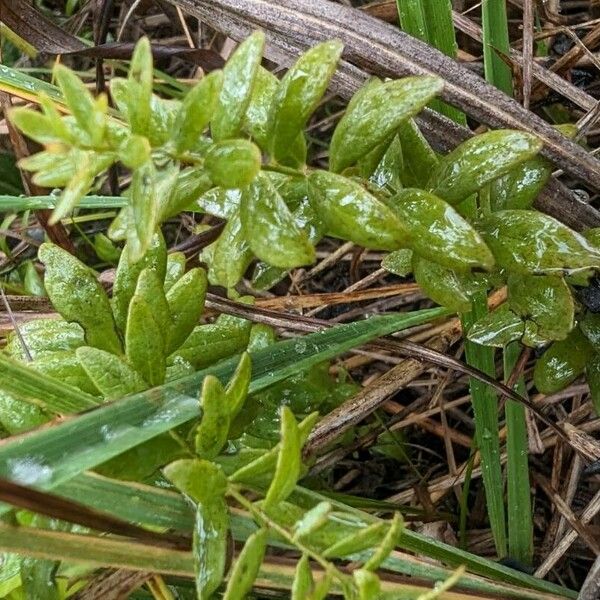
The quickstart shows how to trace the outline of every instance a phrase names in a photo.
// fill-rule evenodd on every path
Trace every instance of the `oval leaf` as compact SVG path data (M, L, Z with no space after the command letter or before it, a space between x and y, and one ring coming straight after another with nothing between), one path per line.
M252 589L252 586L258 574L266 550L268 537L268 530L263 527L248 537L240 554L232 568L222 600L244 600Z
M491 269L494 263L494 257L476 230L447 203L431 193L416 189L407 189L400 192L389 201L411 234L411 244L414 251L424 257L452 269L467 270L473 268Z
M223 81L214 115L211 122L211 132L215 141L235 137L240 131L243 119L249 104L256 73L261 61L265 37L263 31L256 31L243 42L238 47L228 60L223 70Z
M511 310L507 304L503 305L479 319L469 328L467 337L472 342L486 346L503 347L513 341L520 339L524 335L525 326L521 318Z
M323 221L327 233L332 236L351 241L365 247L378 250L394 250L409 244L409 233L394 211L356 182L345 177L324 171L314 171L309 178L312 206Z
M506 210L490 214L481 224L480 229L484 239L494 255L498 265L514 273L529 274L558 274L583 269L600 267L600 251L589 243L585 238L550 216L535 211L519 210Z
M104 290L90 269L69 253L54 244L46 243L40 247L39 258L45 264L46 270L44 283L49 297L54 307L66 321L78 323L84 329L86 342L90 345L117 354L121 352L121 343L115 327L109 300Z
M299 229L290 211L269 179L264 176L259 176L244 190L241 206L241 219L245 235L254 253L261 259L272 265L283 268L291 268L312 263L315 258L315 252L305 233Z
M403 121L420 112L442 89L443 81L436 77L407 77L403 79L382 83L374 79L356 93L350 102L345 114L336 127L331 141L329 157L330 169L335 172L340 172L345 168L351 166L394 133Z
M276 160L283 161L289 156L290 149L307 123L308 119L318 105L328 86L330 80L335 70L344 45L338 40L332 40L321 43L305 52L287 72L276 89L273 99L271 109L269 131L271 153Z
M249 140L240 139L222 141L212 146L205 157L205 167L214 184L226 188L241 188L250 184L254 179L260 170L261 162L261 154L259 148Z

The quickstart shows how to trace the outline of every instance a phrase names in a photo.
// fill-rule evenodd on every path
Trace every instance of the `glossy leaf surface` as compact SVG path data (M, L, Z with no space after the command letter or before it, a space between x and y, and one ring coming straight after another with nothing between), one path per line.
M250 141L241 139L222 141L211 147L205 158L205 167L215 185L225 188L242 188L250 184L259 172L261 164L261 156L259 148Z

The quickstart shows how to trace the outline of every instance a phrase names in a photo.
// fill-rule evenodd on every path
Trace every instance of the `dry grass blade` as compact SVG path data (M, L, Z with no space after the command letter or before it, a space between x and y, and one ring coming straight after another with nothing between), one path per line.
M260 27L271 33L270 42L286 49L308 46L323 39L340 38L345 44L344 57L348 62L371 72L397 77L412 75L435 75L443 78L445 82L442 99L489 126L527 130L541 138L545 145L544 154L565 171L589 184L593 188L600 189L600 162L580 147L559 133L544 121L507 96L486 83L478 76L440 52L385 23L361 12L359 19L355 9L324 0L209 0L201 2L197 0L169 0L174 4L201 18L217 28L223 24L222 15L245 23L251 27Z

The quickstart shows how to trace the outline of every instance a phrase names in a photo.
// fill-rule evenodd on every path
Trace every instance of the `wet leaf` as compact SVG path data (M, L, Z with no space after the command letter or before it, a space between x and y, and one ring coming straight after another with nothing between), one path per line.
M209 262L209 280L214 285L220 285L228 289L234 286L240 281L254 257L242 226L239 212L235 212L229 219L218 239L208 250L212 250L212 256Z
M436 77L407 77L403 79L382 83L374 79L356 93L349 103L345 114L336 127L331 141L329 158L331 171L340 172L347 167L351 166L394 133L402 122L420 112L441 90L443 86L442 80Z
M372 600L380 597L381 591L381 585L378 576L365 568L361 568L353 571L352 575L359 592L358 600Z
M437 168L439 161L437 156L421 132L413 119L409 119L401 123L398 129L398 137L401 147L402 161L401 166L400 179L405 186L410 187L424 188L426 185L432 172Z
M537 361L534 370L534 382L538 391L544 394L551 394L563 389L583 373L587 362L593 351L592 346L577 326L566 339L554 342Z
M251 96L244 119L244 128L263 151L268 151L269 133L269 115L273 99L279 83L277 77L260 65L256 72Z
M490 214L481 224L480 229L484 239L494 255L498 265L514 273L528 274L560 274L574 270L600 267L600 251L594 247L582 236L550 216L535 211L517 210L506 210Z
M381 263L381 267L390 272L401 277L406 277L412 272L413 250L406 248L394 251L385 256Z
M520 164L535 157L542 147L542 142L535 136L518 130L497 130L475 136L462 143L454 150L442 158L429 179L428 188L436 195L452 204L457 204L490 182L505 174Z
M251 371L252 367L250 355L244 351L235 371L225 389L226 402L229 410L229 415L231 419L235 418L242 408L248 393L251 377Z
M225 315L221 315L214 323L197 326L186 340L173 356L182 358L192 364L195 369L200 369L244 350L248 343L251 325L249 321Z
M548 340L563 340L574 327L574 302L569 288L563 278L548 276L520 276L516 275L508 277L508 302L513 312L527 320L533 321L537 327L537 335Z
M404 225L410 232L412 249L421 256L451 269L466 270L473 268L491 269L494 264L494 257L476 230L447 203L434 195L422 190L407 189L401 191L390 200L390 204Z
M600 314L587 311L579 321L579 327L588 340L592 345L596 351L600 351Z
M136 262L141 259L150 246L152 238L156 231L159 210L156 189L156 172L152 162L148 162L133 172L131 184L129 190L130 204L134 223L134 227L129 227L127 250L131 261Z
M19 332L33 360L49 354L74 350L85 343L83 329L76 323L70 323L60 318L58 319L33 319L19 325ZM7 342L5 350L9 356L23 361L27 360L19 338L14 331L7 335Z
M180 278L184 275L186 266L186 258L184 252L172 252L167 255L166 269L164 281L164 290L166 294Z
M147 37L143 37L137 42L132 56L127 83L127 116L133 133L143 135L147 134L150 128L152 91L153 83L153 62L150 43Z
M26 261L22 266L20 270L22 274L23 282L23 286L28 295L41 297L45 297L46 293L43 282L32 261Z
M236 189L223 189L219 187L214 187L201 195L198 199L197 203L201 209L208 213L224 219L230 219L239 209L241 202L242 190Z
M264 500L264 508L266 512L271 507L285 500L293 490L300 475L302 446L297 422L293 413L286 405L281 408L281 442L274 475Z
M170 464L164 470L165 476L169 479L185 494L198 504L194 529L193 550L196 574L196 588L198 600L208 600L221 584L225 571L227 559L227 548L229 532L229 511L224 499L227 481L221 469L209 461L183 459Z
M121 343L116 331L115 324L107 295L95 276L83 263L61 248L46 242L40 248L38 256L45 265L46 271L44 282L48 295L53 305L66 321L78 323L84 329L86 342L90 345L117 354L121 352Z
M164 333L154 319L152 307L139 296L134 295L130 302L125 335L125 347L127 360L151 387L164 383L166 366L165 362Z
M171 311L164 290L164 285L155 270L150 267L142 270L138 278L135 292L135 296L142 298L152 309L154 320L165 337L172 325Z
M196 326L203 311L207 286L206 274L203 269L196 268L189 271L174 284L168 292L166 298L172 323L168 330L167 341L167 356L182 345Z
M105 113L106 107L94 100L90 93L81 80L73 71L61 64L56 64L53 73L57 83L61 89L67 105L75 118L79 127L88 134L92 146L100 145L106 129L106 122Z
M223 81L214 115L211 121L211 132L215 141L234 137L240 132L243 120L250 101L254 80L262 58L265 37L263 31L256 31L243 42L238 47L228 60L223 70Z
M226 399L225 391L222 385L216 377L208 375L203 382L200 400L202 411L202 418L197 428L195 436L195 450L199 457L206 459L212 459L218 455L226 443L230 425L230 411Z
M185 96L176 117L173 132L173 136L176 152L180 154L192 148L208 125L216 108L223 81L223 71L217 70L203 77Z
M324 171L314 171L309 178L311 204L323 222L328 235L351 241L359 245L376 250L395 250L409 243L409 234L405 227L392 210L376 197L368 192L358 183L345 177Z
M298 228L290 211L273 185L267 177L259 176L244 190L241 207L241 219L244 232L252 250L258 257L272 265L282 268L291 268L312 263L315 259L315 251L303 231Z
M100 259L110 264L117 263L120 257L121 252L120 248L117 248L109 238L101 232L94 236L94 250Z
M237 560L232 567L225 592L223 596L223 600L243 600L252 589L252 586L257 576L266 550L268 537L268 529L262 528L249 536Z
M115 275L113 287L112 307L115 320L119 330L124 334L127 319L127 315L130 301L134 295L139 275L144 268L150 268L154 270L160 280L164 280L166 268L167 256L165 241L161 233L157 232L152 238L148 251L140 261L136 262L131 261L126 246L121 254Z
M470 312L472 297L477 288L472 277L468 274L452 270L437 263L429 261L418 256L413 256L413 272L416 281L427 296L439 304L457 312Z
M332 510L332 505L328 502L321 502L305 513L301 520L296 523L294 527L293 539L302 539L303 536L309 535L320 528L327 523L330 514Z
M76 349L76 355L82 367L95 386L106 400L115 400L127 395L141 391L148 387L142 377L118 356L99 349L86 346Z
M260 170L261 162L261 154L259 148L249 140L235 139L220 142L212 146L205 157L205 168L215 185L225 188L243 188L252 182Z
M476 321L467 332L467 336L470 341L486 346L503 347L512 341L520 339L523 335L525 329L525 325L522 319L509 308L508 304L503 304L498 309L488 313L484 316Z
M291 66L276 89L273 98L269 120L270 152L277 161L284 160L289 156L290 149L304 128L310 116L317 107L328 86L329 81L335 70L344 45L338 40L330 40L314 46L299 57L295 64Z
M159 222L162 222L186 210L191 210L195 209L194 203L205 193L213 187L213 183L203 167L189 167L177 172L176 179L168 194L163 198L159 198Z

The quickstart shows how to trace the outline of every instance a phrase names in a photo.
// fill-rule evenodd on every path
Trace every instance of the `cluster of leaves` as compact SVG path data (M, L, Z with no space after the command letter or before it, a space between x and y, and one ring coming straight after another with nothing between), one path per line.
M195 507L196 517L193 542L198 598L210 598L221 586L227 575L227 583L223 597L229 600L244 598L251 590L260 568L268 543L282 545L301 554L296 570L291 596L295 600L322 600L333 589L340 590L347 599L371 599L381 596L380 582L376 572L397 544L403 525L400 515L396 514L389 524L382 520L368 526L353 514L338 512L327 500L308 506L293 495L297 481L305 472L301 459L302 448L319 414L313 412L299 424L289 407L282 408L280 441L269 450L243 464L218 456L226 443L233 420L243 407L249 386L251 372L249 354L245 354L226 388L211 374L205 378L201 394L203 418L195 433L196 458L176 460L164 469L165 476L178 487ZM240 553L227 572L231 503L236 503L252 515L257 529L247 539ZM349 575L338 568L332 560L358 558L362 564ZM310 560L323 569L322 577L314 581ZM246 496L245 491L252 492L252 501Z

